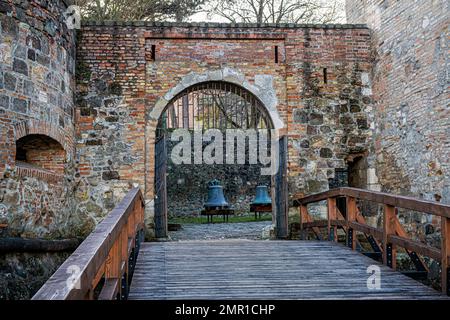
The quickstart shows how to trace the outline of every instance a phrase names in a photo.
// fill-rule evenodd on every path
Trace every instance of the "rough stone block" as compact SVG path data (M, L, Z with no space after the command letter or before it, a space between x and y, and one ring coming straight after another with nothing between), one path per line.
M4 85L5 89L6 89L13 92L16 90L16 86L17 80L15 76L12 73L6 72L4 74Z
M12 110L19 113L26 113L28 108L28 101L23 99L18 98L14 98L12 101Z
M28 64L24 61L20 59L16 58L14 58L13 65L13 70L18 73L28 76Z

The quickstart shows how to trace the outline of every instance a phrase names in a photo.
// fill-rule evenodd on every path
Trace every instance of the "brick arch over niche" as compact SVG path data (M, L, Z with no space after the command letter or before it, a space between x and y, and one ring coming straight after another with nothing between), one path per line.
M30 119L14 125L14 136L16 141L26 136L31 135L40 135L47 136L58 142L62 146L66 153L69 158L72 158L74 151L74 145L73 140L69 138L70 134L67 134L61 129L57 126L48 122L39 120Z

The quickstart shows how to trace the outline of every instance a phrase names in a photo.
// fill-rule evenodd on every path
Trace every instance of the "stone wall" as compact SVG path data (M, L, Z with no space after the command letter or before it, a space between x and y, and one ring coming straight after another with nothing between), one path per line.
M0 300L29 300L68 257L71 253L62 252L60 253L26 253L0 254Z
M289 188L291 196L327 190L337 168L346 168L348 155L366 150L367 142L370 138L371 86L369 75L371 65L369 48L370 32L366 27L359 25L286 25L272 26L208 24L157 24L138 22L122 23L86 24L80 32L77 65L77 138L80 184L83 191L78 193L101 216L133 184L142 185L148 202L146 217L148 230L153 228L152 202L154 191L154 140L157 120L165 105L180 91L192 84L205 81L231 81L251 91L265 104L269 112L276 117L278 127L284 127L289 137ZM275 46L280 56L275 60Z
M450 111L448 103L448 19L449 5L448 1L394 1L368 0L347 0L347 18L350 23L367 23L373 33L371 50L374 60L373 69L370 78L373 84L373 93L374 101L373 110L374 124L372 128L373 138L367 165L375 171L382 190L399 194L450 203ZM433 232L440 228L430 228L430 223L437 225L438 221L433 221L431 216L403 211L399 215L410 233L415 237L439 245Z
M66 10L68 3L62 0L52 1L18 1L0 0L0 204L6 208L7 214L1 217L1 223L7 225L6 233L12 236L43 237L55 238L78 235L78 230L83 229L86 219L79 220L74 214L76 204L72 196L76 186L74 176L74 157L75 153L74 134L74 108L73 97L75 89L75 33L67 28L63 14Z

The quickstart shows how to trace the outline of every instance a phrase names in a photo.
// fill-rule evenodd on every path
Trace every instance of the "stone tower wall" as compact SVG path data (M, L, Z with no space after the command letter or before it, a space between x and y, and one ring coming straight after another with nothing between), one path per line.
M62 0L50 1L18 1L0 0L0 204L3 209L0 232L5 235L31 237L66 237L78 234L79 228L73 228L70 221L73 217L74 204L71 195L74 188L74 165L75 161L74 124L75 58L76 49L75 32L67 28L64 15L70 3Z
M373 69L371 75L374 103L373 107L374 127L372 128L373 140L368 161L376 173L382 190L394 193L450 203L450 112L448 90L448 62L449 52L448 35L449 29L448 22L449 2L444 0L397 1L381 0L347 0L346 5L348 23L366 23L372 32L372 45ZM427 239L439 246L439 239L434 232L439 230L439 220L433 221L431 216L409 212L405 212L399 216L411 233L423 240Z

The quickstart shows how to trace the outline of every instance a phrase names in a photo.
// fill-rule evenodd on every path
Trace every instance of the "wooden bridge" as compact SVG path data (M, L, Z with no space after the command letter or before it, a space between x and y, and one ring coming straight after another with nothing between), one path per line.
M142 243L143 236L144 202L139 189L132 189L123 200L97 227L34 296L34 300L97 299L320 299L446 299L449 291L450 229L450 206L435 202L351 188L341 188L298 199L293 204L299 208L301 238L306 239L313 236L314 240L291 240L262 241L240 240L214 241L158 242ZM417 211L441 217L442 235L441 248L434 248L408 238L397 217L397 208ZM409 255L417 270L417 274L427 274L428 268L422 257L427 257L440 262L442 293L396 271L396 252L401 248ZM383 229L368 226L359 211L357 203L362 200L383 205ZM328 214L326 220L314 220L308 211L308 204L327 201ZM363 241L370 246L371 250L362 255Z

